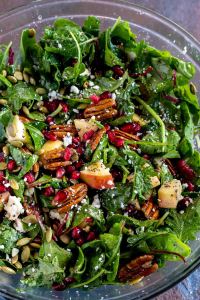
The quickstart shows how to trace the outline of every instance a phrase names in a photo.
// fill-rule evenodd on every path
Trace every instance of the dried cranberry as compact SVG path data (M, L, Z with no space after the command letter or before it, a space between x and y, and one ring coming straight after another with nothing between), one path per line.
M73 173L72 172L76 170L75 167L75 166L70 165L66 167L66 172L69 174Z
M128 124L123 124L125 125L121 126L121 130L128 133L132 134L136 134L137 133L141 130L141 126L137 123L126 123Z
M50 125L54 124L55 122L53 117L51 116L47 116L46 119L46 123L48 123Z
M83 134L82 140L85 142L90 139L91 139L92 135L93 137L94 131L95 130L90 130L86 132Z
M24 175L24 180L28 183L30 184L34 182L35 180L35 178L32 172L29 172Z
M66 200L67 196L67 192L63 190L61 190L57 192L53 200L54 204L56 202L64 202Z
M66 287L64 283L59 283L61 284L56 283L52 283L54 284L52 286L53 290L58 291L63 291Z
M4 154L2 151L0 154L0 162L4 162L5 159Z
M94 94L95 95L92 95L89 97L91 101L92 99L93 104L97 104L100 100L100 96L98 96Z
M183 199L178 202L177 209L178 212L184 211L193 201L192 200L190 197L184 197Z
M49 186L50 187L46 187L43 191L43 195L47 197L53 196L55 192L55 191L53 187Z
M72 150L71 152L70 148L66 148L64 152L64 159L67 161L69 161L72 155Z
M115 75L117 75L119 77L123 76L124 72L124 69L118 65L115 65L112 69Z
M16 164L15 160L9 160L7 164L7 168L9 172L11 172L16 168Z
M76 282L76 279L73 277L67 277L64 279L64 283L67 285L71 284L72 283Z
M71 234L73 239L77 239L81 238L82 230L78 227L74 227Z
M89 232L86 239L87 241L91 241L95 239L96 237L94 232L92 231L90 232Z
M60 103L62 107L62 111L66 113L69 111L69 108L67 104L63 102Z
M71 179L76 180L78 180L80 176L80 172L78 171L73 171L71 174Z
M59 180L60 179L64 176L66 171L65 171L64 167L59 167L56 171L56 176Z
M133 217L139 220L145 220L146 218L144 212L141 210L136 209L135 205L131 204L129 204L126 210L128 213L128 215L129 217Z
M57 136L52 132L43 131L45 132L43 132L45 139L53 141L56 141L57 140Z
M195 174L192 168L187 164L185 160L182 159L178 161L177 166L178 169L180 174L181 175L186 178L190 180L192 180L195 176Z
M76 240L76 244L79 246L80 246L84 243L84 239L82 238L78 238L80 239Z
M118 169L113 169L111 172L112 176L114 179L114 181L118 181L121 182L123 177L122 172Z
M3 193L7 191L7 188L3 185L5 184L0 184L0 193Z
M107 99L113 98L112 97L112 93L108 92L110 91L106 91L101 94L100 95L100 100Z

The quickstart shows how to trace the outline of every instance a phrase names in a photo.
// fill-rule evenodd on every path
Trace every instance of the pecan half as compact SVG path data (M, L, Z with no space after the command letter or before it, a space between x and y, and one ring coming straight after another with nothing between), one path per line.
M116 106L116 102L114 99L110 98L111 99L104 99L100 101L96 104L92 104L87 107L84 111L84 117L86 118L90 118L93 116L97 117L96 118L96 120L103 120L111 118L117 115L117 110L112 106Z
M64 167L72 164L71 161L66 161L64 160L64 156L65 150L61 148L59 149L52 150L44 153L40 156L40 164L45 168L43 169L51 170L55 170L59 167Z
M114 130L113 130L115 134L115 137L121 139L126 140L124 141L129 140L134 141L138 141L141 139L136 135L130 134L125 132L121 130L116 129ZM132 146L130 143L129 147L133 149L136 149L138 146L135 144L136 145L132 144Z
M65 213L69 211L72 206L77 204L83 200L86 197L88 188L87 189L87 185L83 183L79 183L81 184L76 184L65 189L64 190L66 193L66 199L62 202L57 202L54 200L52 200L52 205L57 207L59 213Z
M146 218L148 219L152 219L155 220L159 218L159 209L157 205L153 203L154 202L150 199L146 201L145 202L142 206L141 209L144 213Z
M97 132L96 131L93 135L88 144L90 145L90 148L93 152L96 149L101 140L103 136L106 131L106 129L105 128L101 128L103 129L99 129Z
M118 275L118 277L121 282L133 282L145 276L147 276L156 271L157 271L158 267L158 264L154 262L153 263L154 257L153 255L142 255L144 256L140 256L132 260L127 264L120 269Z
M50 132L54 134L58 139L62 139L68 134L66 133L70 133L71 136L74 136L77 132L77 131L74 125L73 124L59 125L53 124L55 125L50 125Z

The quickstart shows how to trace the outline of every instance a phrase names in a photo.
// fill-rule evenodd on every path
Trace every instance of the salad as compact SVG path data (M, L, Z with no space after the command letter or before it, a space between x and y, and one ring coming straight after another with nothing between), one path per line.
M22 31L18 56L14 54L11 43L0 46L0 140L1 144L0 161L0 270L10 274L22 273L22 285L35 286L48 286L56 290L74 287L93 287L104 284L136 283L165 265L169 261L186 260L191 251L189 243L200 229L200 155L197 150L200 143L198 134L200 110L195 86L191 81L195 73L193 64L172 56L169 52L156 49L144 41L138 41L127 22L118 18L113 26L100 32L100 22L95 16L88 16L82 27L68 19L57 19L52 26L46 27L41 38L37 42L35 30L29 28Z

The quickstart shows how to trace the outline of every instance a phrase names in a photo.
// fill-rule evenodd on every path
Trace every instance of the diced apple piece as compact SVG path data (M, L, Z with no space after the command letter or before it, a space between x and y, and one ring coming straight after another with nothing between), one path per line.
M63 142L59 140L54 141L50 141L50 140L46 142L42 147L39 152L40 155L46 152L48 152L52 150L63 148Z
M164 208L176 208L179 201L180 199L181 201L182 186L180 180L174 179L172 181L164 183L158 191L158 201L159 207Z
M153 176L150 178L153 189L154 188L160 185L160 181L157 176Z
M93 119L88 120L82 119L75 119L74 122L76 128L78 132L79 137L82 139L83 135L87 132L91 130L95 131L94 132L98 130L98 126L95 123Z
M147 121L146 121L138 115L136 114L134 114L132 118L132 121L135 122L139 123L140 126L143 126L147 124Z
M108 168L106 168L104 164L102 162L98 161L90 165L80 172L80 179L84 181L86 184L92 188L97 189L108 189L113 187L114 185L113 178Z

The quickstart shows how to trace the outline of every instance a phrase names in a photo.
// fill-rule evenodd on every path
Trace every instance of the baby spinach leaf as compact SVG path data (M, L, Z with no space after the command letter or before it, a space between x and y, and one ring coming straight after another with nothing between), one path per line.
M30 123L26 123L25 125L26 129L28 129L29 132L31 137L32 138L34 143L34 147L36 152L40 150L43 145L45 141L44 137L40 130L39 130Z
M9 53L10 47L12 46L12 42L11 42L7 45L0 45L0 72L5 69L7 64Z
M99 227L103 229L105 221L104 219L103 212L95 207L91 205L87 204L84 204L78 212L77 210L77 212L74 219L72 227L75 227L80 225L84 220L87 216L91 216Z
M142 221L134 218L119 214L115 214L107 218L108 225L113 225L115 223L120 223L122 221L127 225L135 227L142 227L147 228L153 226L153 225L158 222L155 220L146 220Z
M88 16L90 17L86 18L83 24L83 30L87 35L92 36L98 37L99 33L100 20L97 18L93 16Z
M4 127L2 123L0 123L0 142L1 142L5 139L6 135Z
M16 245L17 240L20 238L21 234L20 234L11 226L10 222L4 222L0 224L0 244L3 246L0 251L5 253L7 254L11 254L12 250Z
M198 111L199 111L199 105L197 96L191 92L190 87L188 84L183 86L178 86L174 91L175 95L179 98L185 101L191 105Z
M3 126L7 127L8 123L12 120L13 116L12 112L9 107L4 107L0 112L0 123L4 125Z

